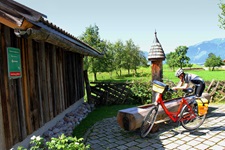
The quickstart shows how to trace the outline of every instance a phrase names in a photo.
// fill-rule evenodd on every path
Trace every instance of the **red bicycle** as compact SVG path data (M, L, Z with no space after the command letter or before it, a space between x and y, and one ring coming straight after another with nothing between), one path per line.
M190 88L183 90L186 94L183 96L177 111L176 112L172 112L168 110L164 103L163 97L163 93L166 91L173 91L173 90L168 88L168 85L165 84L161 82L154 80L153 83L153 91L157 92L159 94L156 96L156 100L152 108L144 118L144 119L140 128L140 135L141 137L145 137L148 135L152 128L157 118L159 105L161 105L163 109L165 112L173 122L180 122L183 127L188 130L194 130L200 127L203 123L206 117L207 109L206 112L200 114L198 111L198 106L195 99L188 101L185 98L187 95L193 92L193 88Z

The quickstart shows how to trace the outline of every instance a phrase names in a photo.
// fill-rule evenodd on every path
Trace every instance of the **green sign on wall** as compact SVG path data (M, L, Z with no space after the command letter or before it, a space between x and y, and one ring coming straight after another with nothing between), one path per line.
M9 78L13 78L13 79L17 78L21 78L22 76L21 60L20 49L11 47L8 47L7 50L7 55L8 59L7 57L8 63L8 74Z

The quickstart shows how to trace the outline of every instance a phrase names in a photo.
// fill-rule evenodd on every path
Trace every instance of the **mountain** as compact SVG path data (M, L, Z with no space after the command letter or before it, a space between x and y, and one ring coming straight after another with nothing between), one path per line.
M143 54L148 61L148 53L150 53L146 51L142 51L143 53Z
M204 63L208 57L208 54L211 53L215 54L216 56L220 56L223 61L225 58L225 38L217 38L212 40L206 41L204 41L194 45L188 47L188 50L187 55L190 59L190 63L195 64L204 64ZM144 55L147 59L148 57L148 52L144 52Z
M191 59L190 62L190 63L195 64L204 64L204 63L208 57L208 54L211 53L215 54L216 56L220 56L223 61L225 58L225 38L218 38L208 41L204 41L198 44L191 46L187 47L190 49L188 49L187 56Z

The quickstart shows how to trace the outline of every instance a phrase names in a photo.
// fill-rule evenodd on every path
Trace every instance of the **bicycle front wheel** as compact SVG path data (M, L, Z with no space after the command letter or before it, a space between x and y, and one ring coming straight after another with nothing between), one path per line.
M153 106L153 107L148 113L145 117L143 121L142 120L142 124L140 128L140 136L143 138L147 136L151 130L153 126L157 116L158 111L158 107L157 106Z
M193 104L189 105L186 105L184 106L180 116L181 118L180 120L181 124L185 129L190 130L194 130L200 127L203 123L205 121L206 115L199 116L198 114L197 105Z

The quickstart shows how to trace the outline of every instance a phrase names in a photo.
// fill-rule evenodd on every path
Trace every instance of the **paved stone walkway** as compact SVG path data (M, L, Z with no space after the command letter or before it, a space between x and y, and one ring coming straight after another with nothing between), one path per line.
M210 104L208 113L207 118L203 124L198 130L191 132L187 132L182 126L178 126L178 123L160 124L160 128L159 131L153 134L150 133L146 138L140 138L139 131L126 131L119 126L117 122L116 117L112 118L105 119L101 121L96 123L86 134L86 139L85 137L86 144L90 144L92 150L155 150L153 149L161 150L187 150L221 150L225 150L225 104L219 105L214 104Z

